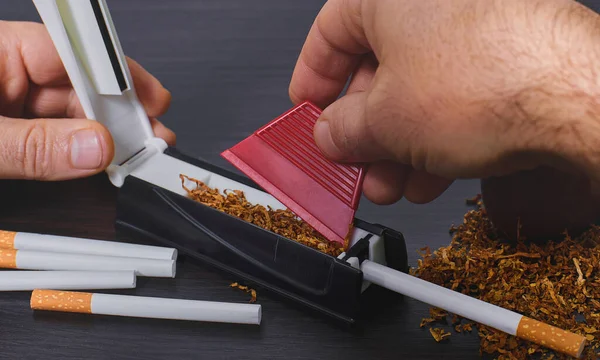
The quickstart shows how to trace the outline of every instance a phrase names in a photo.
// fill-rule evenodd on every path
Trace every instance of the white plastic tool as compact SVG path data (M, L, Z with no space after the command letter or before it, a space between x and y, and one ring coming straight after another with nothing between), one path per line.
M87 118L101 122L109 129L115 144L115 156L108 171L112 181L117 187L123 184L122 170L130 170L135 167L136 160L131 157L138 155L161 152L168 146L163 140L154 136L149 119L144 108L138 99L130 72L105 1L101 0L33 0L36 7L49 33L60 56Z

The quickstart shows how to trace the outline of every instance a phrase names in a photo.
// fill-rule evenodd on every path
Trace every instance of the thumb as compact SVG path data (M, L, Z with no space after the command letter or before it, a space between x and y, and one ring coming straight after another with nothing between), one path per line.
M333 161L342 162L369 162L386 159L390 156L378 143L373 137L366 115L366 108L368 93L361 91L345 95L324 109L314 128L314 135L317 145L326 157Z
M28 120L0 117L0 178L7 179L47 180L64 180L78 178L92 175L104 170L110 163L114 155L114 146L110 134L106 128L96 121L83 119L40 119Z

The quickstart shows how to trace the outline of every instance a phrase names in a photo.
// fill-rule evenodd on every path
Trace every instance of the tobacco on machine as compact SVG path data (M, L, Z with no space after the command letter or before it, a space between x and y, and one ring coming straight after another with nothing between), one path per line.
M191 198L206 205L271 231L330 255L339 256L345 249L338 243L331 242L288 209L274 209L257 204L250 203L243 192L239 190L224 190L220 193L218 188L211 188L201 181L180 173L182 186ZM197 186L193 189L185 185L186 181L193 182Z

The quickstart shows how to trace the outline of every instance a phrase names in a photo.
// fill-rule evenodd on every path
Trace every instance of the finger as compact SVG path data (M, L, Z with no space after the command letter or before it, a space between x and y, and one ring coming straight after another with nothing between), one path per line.
M312 26L300 54L293 73L289 89L289 94L292 102L297 103L308 100L323 108L327 106L337 98L343 89L349 77L358 65L361 55L369 52L370 48L362 27L361 0L329 0L323 7Z
M57 87L41 87L33 84L30 88L25 104L24 111L24 116L32 118L85 118L85 114L77 96L72 87L68 85Z
M32 83L34 91L46 88L59 88L51 102L56 103L52 108L66 111L66 107L69 103L70 94L65 88L70 88L70 82L62 61L46 28L43 24L28 22L8 22L2 24L6 29L8 47L16 50L19 54L6 54L18 59L10 63L9 69L3 69L17 75L24 69L26 75L23 80ZM127 61L135 88L139 98L150 117L158 117L163 115L170 106L171 98L170 92L166 90L158 80L148 72L138 63L127 56ZM42 108L38 110L40 105L34 103L25 105L34 117L46 117Z
M19 49L21 60L30 82L41 87L53 87L70 85L69 79L61 59L47 30L43 24L28 22L9 22L2 25L10 26L10 42L12 47ZM127 56L127 61L136 90L149 115L155 117L163 115L170 105L171 95L158 80L145 70L142 66Z
M315 140L322 153L332 161L345 162L369 162L388 159L388 155L372 137L365 115L365 108L367 96L367 92L355 92L344 96L332 104L323 111L315 126L314 132Z
M16 53L11 55L16 62L10 65L14 65L13 71L25 70L27 76L23 76L34 84L42 86L54 86L69 85L69 80L54 44L45 26L41 23L27 22L6 22L1 25L7 27L2 35L5 43L4 51L12 51L9 49L14 49Z
M31 118L52 118L56 117L63 118L86 118L80 103L72 88L66 87L46 88L34 87L30 93L29 101L28 102L32 107L26 107L25 116ZM150 119L155 135L165 140L169 145L174 146L176 139L175 134L156 119L153 115L149 115ZM157 114L162 113L159 110Z
M78 178L95 174L105 169L110 163L114 155L114 146L109 132L99 122L83 119L37 119L26 121L21 119L5 118L0 118L0 178L9 179L50 180L62 180Z
M451 180L432 175L425 172L413 169L407 176L403 196L409 201L416 204L425 204L434 200L446 191L453 181Z
M161 138L170 146L176 146L176 136L174 132L168 128L163 125L160 121L155 118L150 118L151 123L154 133L157 137Z
M38 86L34 84L30 86L29 92L25 102L24 111L27 116L37 118L47 117L84 118L85 114L77 96L71 86L67 85L55 87L48 87ZM165 114L170 105L171 99L171 94L158 81L132 60L129 60L131 65L131 72L137 94L149 117L159 117Z
M146 111L150 117L160 117L166 113L171 103L171 93L163 87L160 81L153 76L148 72L139 64L135 60L128 58L128 64L136 91L138 96Z
M387 161L381 161L369 165L363 184L363 192L367 199L376 204L381 205L389 205L397 202L402 199L407 178L410 172L410 167L395 162Z
M361 62L357 69L353 74L347 89L346 93L349 94L361 91L365 91L369 88L374 77L378 66L378 61L372 53L366 55L362 58Z

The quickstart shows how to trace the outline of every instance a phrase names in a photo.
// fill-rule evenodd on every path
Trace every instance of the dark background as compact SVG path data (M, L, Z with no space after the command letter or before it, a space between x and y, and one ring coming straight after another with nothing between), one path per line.
M218 154L291 106L287 93L290 76L309 27L324 1L310 0L109 0L109 5L125 52L157 77L173 95L172 108L161 120L178 134L178 149L194 156L198 156L232 169ZM478 359L478 336L453 334L449 342L437 345L426 329L419 329L420 318L427 316L428 306L410 299L396 305L386 314L372 318L360 332L345 331L316 316L305 313L264 293L259 293L259 301L263 306L263 324L259 327L107 317L94 317L57 313L33 314L29 307L29 292L0 294L0 358L13 359L171 359L414 359ZM115 190L102 175L90 179L58 183L0 182L0 225L5 229L109 239L114 239ZM449 243L449 226L460 222L467 209L464 199L478 194L479 181L459 181L440 198L428 205L414 205L404 202L382 208L363 200L358 216L368 221L378 222L403 232L407 241L410 265L416 265L417 249L426 246L436 248ZM177 279L140 279L138 289L120 293L224 301L248 301L248 294L228 288L229 283L236 280L191 264L180 264ZM31 1L0 0L0 20L40 20ZM587 5L599 8L600 1L585 1Z

